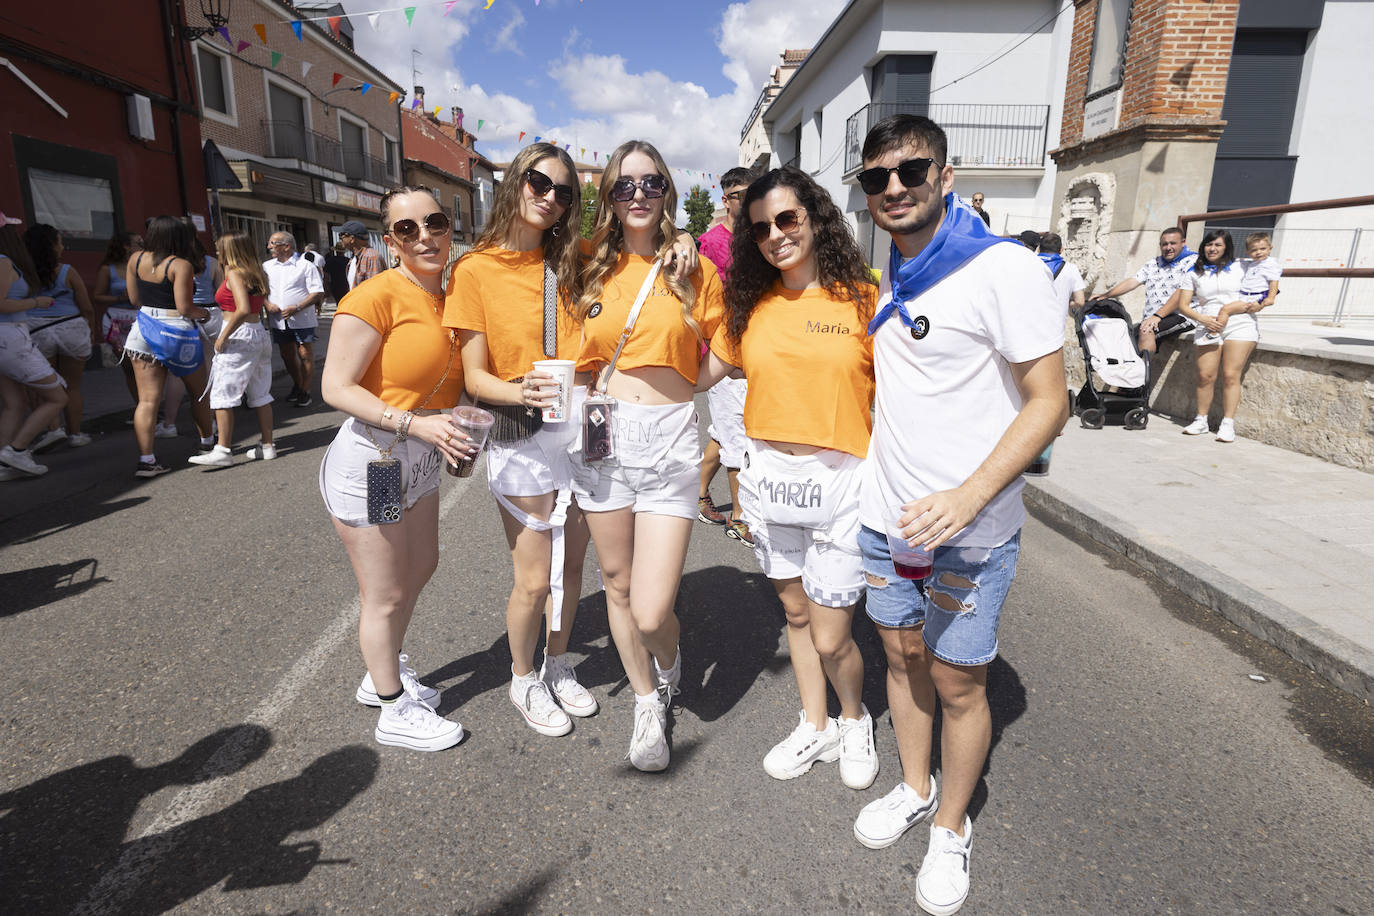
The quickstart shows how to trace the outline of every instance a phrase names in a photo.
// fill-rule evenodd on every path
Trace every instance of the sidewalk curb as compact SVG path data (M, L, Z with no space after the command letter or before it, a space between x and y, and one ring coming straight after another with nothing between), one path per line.
M1334 686L1368 702L1374 702L1374 653L1166 543L1160 543L1123 520L1103 512L1068 491L1042 479L1027 479L1024 493L1027 504L1047 516L1072 527L1098 543L1121 554L1197 602L1217 612L1237 626L1281 650L1330 681Z

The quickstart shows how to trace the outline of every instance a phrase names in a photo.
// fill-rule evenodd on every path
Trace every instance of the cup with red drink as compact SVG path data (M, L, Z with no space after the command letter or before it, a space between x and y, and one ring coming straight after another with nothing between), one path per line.
M906 511L901 507L896 507L888 524L886 534L894 570L902 578L921 581L930 575L933 565L933 551L926 551L923 547L910 545L902 532L901 517Z

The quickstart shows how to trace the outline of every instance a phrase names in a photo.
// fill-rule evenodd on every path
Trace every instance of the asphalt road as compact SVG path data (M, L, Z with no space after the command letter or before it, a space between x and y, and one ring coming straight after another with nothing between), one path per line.
M508 669L502 618L510 574L494 506L482 480L444 480L441 567L422 600L406 646L426 682L442 688L442 710L471 733L457 749L428 755L374 744L375 714L352 700L362 668L356 647L356 583L317 496L316 467L339 417L322 406L279 409L279 460L213 471L184 466L191 439L160 446L160 456L179 470L150 482L135 481L133 435L114 419L91 448L48 455L48 478L0 484L0 644L5 679L0 751L0 910L26 913L287 912L914 912L914 877L926 847L924 828L885 851L867 851L851 837L853 816L900 778L873 629L857 616L882 769L872 790L849 791L829 764L788 783L766 777L760 759L795 724L796 692L786 660L781 609L747 551L716 528L697 525L680 594L685 674L669 772L641 775L625 762L633 710L590 571L572 645L580 676L603 706L565 738L543 738L522 725L506 696ZM1119 559L1032 519L989 679L994 712L994 749L974 806L973 889L965 913L1374 913L1374 713Z

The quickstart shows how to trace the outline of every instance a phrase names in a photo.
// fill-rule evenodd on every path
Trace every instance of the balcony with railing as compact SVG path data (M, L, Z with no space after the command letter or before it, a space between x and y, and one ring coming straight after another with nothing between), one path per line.
M929 117L943 128L947 135L949 164L965 168L1042 168L1045 160L1049 105L991 104L926 104L897 102L893 103L874 103L864 106L846 121L845 173L850 176L861 167L863 142L870 128L882 119L895 114L913 114Z
M343 171L349 180L370 182L376 185L388 185L392 183L386 164L383 160L367 155L360 150L345 148L342 153L343 161Z
M391 171L384 160L370 156L355 148L347 148L338 140L307 129L297 122L265 120L263 124L269 136L269 154L275 158L295 159L344 176L350 181L361 181L384 187L394 183Z

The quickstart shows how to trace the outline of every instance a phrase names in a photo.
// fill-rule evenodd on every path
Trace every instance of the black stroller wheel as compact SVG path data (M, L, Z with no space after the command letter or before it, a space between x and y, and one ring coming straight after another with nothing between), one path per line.
M1082 411L1080 418L1081 426L1088 429L1100 429L1103 427L1105 418L1105 411L1100 408L1089 408Z
M1144 407L1136 407L1127 412L1124 417L1124 425L1127 430L1138 430L1145 429L1148 423L1148 410Z

